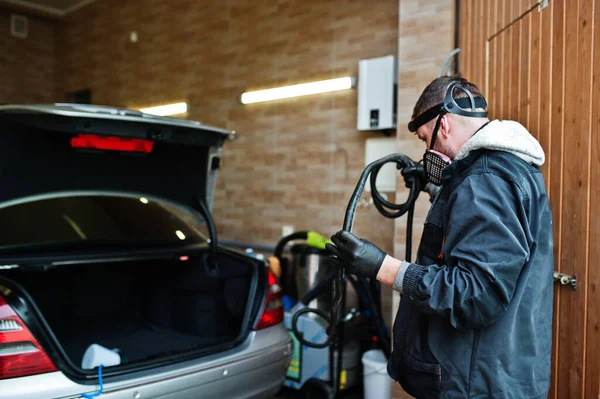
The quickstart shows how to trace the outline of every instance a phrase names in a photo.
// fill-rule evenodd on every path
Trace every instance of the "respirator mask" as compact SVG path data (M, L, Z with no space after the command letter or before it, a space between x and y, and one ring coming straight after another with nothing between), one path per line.
M423 157L423 165L427 180L436 185L442 185L442 172L444 168L450 164L449 160L441 154L434 150L434 147L442 117L448 113L469 117L487 117L488 111L477 111L477 108L487 108L487 104L485 98L481 97L475 97L464 87L457 82L453 82L448 88L445 97L444 102L435 105L419 115L408 124L409 131L414 133L423 125L427 123L437 116L437 120L432 135L430 145ZM465 93L467 97L455 99L454 94L457 89Z

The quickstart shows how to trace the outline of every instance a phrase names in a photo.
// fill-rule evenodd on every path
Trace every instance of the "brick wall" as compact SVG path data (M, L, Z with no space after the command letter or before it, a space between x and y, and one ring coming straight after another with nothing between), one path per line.
M415 160L421 160L426 147L408 129L407 125L411 118L414 105L426 85L436 78L445 58L454 49L454 0L399 0L399 58L398 119L397 145L398 151L406 154ZM416 206L414 223L412 259L414 261L425 217L430 205L428 198L424 193L420 196ZM403 260L405 252L405 219L396 220L394 250L395 256ZM401 188L397 193L397 200L402 201L406 198L407 190ZM397 187L405 187L400 175Z
M357 76L358 60L397 53L398 31L398 4L396 0L358 1L285 0L171 1L143 0L132 2L108 0L95 3L69 16L60 30L61 66L64 70L64 92L92 88L93 103L134 107L184 100L189 103L189 118L235 130L240 138L226 144L214 210L218 231L222 238L272 245L280 238L282 224L293 225L296 230L313 229L329 235L341 228L345 206L364 164L365 139L378 134L356 131L356 90L260 104L242 105L239 98L243 91L349 75ZM356 231L391 251L394 231L393 221L383 219L372 209L364 209L357 216ZM128 33L136 30L140 41L131 44Z
M10 28L11 12L0 7L0 103L31 103L50 102L54 100L55 71L55 53L56 43L55 39L56 27L56 22L37 17L28 17L29 35L26 39L15 38L10 35Z

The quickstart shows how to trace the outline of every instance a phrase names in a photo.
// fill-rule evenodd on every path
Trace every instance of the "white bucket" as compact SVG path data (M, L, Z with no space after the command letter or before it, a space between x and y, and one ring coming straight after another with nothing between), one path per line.
M392 381L387 372L387 360L384 354L381 350L369 350L363 354L362 358L363 370L364 394L364 399L391 399L391 383Z
M119 353L113 350L109 349L97 344L91 344L87 349L84 354L82 361L82 369L92 369L101 365L104 367L108 367L118 365L121 363L121 359Z

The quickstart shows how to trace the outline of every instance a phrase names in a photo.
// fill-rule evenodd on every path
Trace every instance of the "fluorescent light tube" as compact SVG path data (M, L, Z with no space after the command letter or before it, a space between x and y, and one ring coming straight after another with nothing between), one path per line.
M350 77L339 78L288 86L243 93L241 97L241 103L246 104L275 100L322 93L331 92L349 89L354 86L354 79Z
M187 112L187 102L179 102L181 103L166 104L164 105L140 109L141 112L154 115L160 116L164 116L184 114Z

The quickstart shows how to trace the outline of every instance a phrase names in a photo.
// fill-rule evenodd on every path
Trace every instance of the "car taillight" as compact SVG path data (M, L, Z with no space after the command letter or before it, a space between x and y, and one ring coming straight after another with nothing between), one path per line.
M32 334L20 318L6 301L0 296L0 380L10 378L19 377L56 371L57 369L48 357Z
M263 310L262 315L257 325L256 330L263 329L283 322L284 318L284 313L281 288L277 282L275 275L267 268L268 278L268 283L267 292L264 309Z
M71 147L78 149L87 149L104 150L126 152L132 152L149 154L153 151L154 142L149 140L130 138L124 138L109 136L102 136L90 134L80 134L77 136L70 139Z

